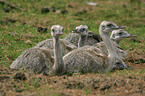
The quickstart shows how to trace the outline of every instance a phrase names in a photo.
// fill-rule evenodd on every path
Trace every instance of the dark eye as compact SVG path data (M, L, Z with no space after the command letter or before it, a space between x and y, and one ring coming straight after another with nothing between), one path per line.
M117 34L122 35L121 31L120 33Z
M53 32L56 30L52 29Z
M83 28L82 31L85 31L85 28Z
M111 24L106 25L109 27L110 27L113 25Z
M105 26L102 26L103 31L105 28Z

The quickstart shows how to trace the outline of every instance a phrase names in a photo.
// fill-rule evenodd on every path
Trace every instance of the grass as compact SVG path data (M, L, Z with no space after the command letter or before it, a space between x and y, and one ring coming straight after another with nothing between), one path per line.
M39 42L46 39L51 38L50 31L51 26L56 24L63 25L65 34L60 38L63 38L69 34L77 26L81 24L88 25L89 29L90 30L98 34L99 24L104 20L109 20L115 22L116 24L126 26L125 30L130 33L138 35L137 39L141 42L134 42L129 39L124 40L121 42L121 46L128 51L128 54L125 61L127 65L131 65L131 66L135 67L136 71L129 70L117 71L105 74L113 78L112 76L118 77L122 78L122 75L132 76L144 78L143 76L145 72L145 63L136 64L128 62L128 60L145 59L145 32L145 11L144 3L130 3L130 0L97 0L98 6L91 6L84 3L88 1L91 2L96 2L96 0L39 0L6 0L19 6L26 10L22 12L18 10L12 9L7 13L2 10L5 8L9 8L8 6L0 4L0 21L6 20L4 19L9 18L16 20L15 23L8 22L8 24L0 23L0 68L4 69L4 68L8 69L13 60L15 60L24 50L32 47ZM54 96L58 95L58 96L62 95L63 96L65 91L69 93L64 95L76 95L78 92L78 95L84 94L85 95L93 95L97 93L101 95L105 94L98 91L92 91L92 89L86 85L83 89L79 89L75 88L69 89L58 87L56 86L62 86L57 83L53 85L50 84L52 87L46 84L45 86L39 81L35 80L31 85L25 80L23 86L29 91L36 92L36 90L42 95L54 94ZM55 6L56 10L60 10L64 9L68 10L68 13L64 14L53 12L51 12L44 14L41 13L41 8L45 6L49 6L47 7ZM40 33L36 31L39 26L48 28L48 33ZM75 13L83 9L87 10L87 12L76 16ZM105 92L113 96L114 89ZM61 77L51 77L51 80L58 78L63 78ZM77 79L78 75L67 78L71 78L73 77ZM28 39L32 43L25 43ZM84 75L87 80L88 74ZM73 8L67 6L72 4ZM36 86L40 86L40 89L35 87ZM91 74L92 76L96 76L96 74ZM32 86L32 90L28 88ZM46 90L51 90L45 93ZM26 24L24 25L24 21Z

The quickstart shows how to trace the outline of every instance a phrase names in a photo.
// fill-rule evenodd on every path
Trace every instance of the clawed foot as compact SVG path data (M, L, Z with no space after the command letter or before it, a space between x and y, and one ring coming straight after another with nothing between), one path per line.
M127 69L134 70L134 68L130 66L125 66L120 62L121 63L117 63L115 67L114 66L113 70L120 70Z
M127 66L127 70L128 69L134 70L134 68L130 66Z

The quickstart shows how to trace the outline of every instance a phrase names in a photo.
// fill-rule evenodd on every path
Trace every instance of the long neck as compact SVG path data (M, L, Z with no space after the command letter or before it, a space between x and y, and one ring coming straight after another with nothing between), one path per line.
M58 37L56 38L57 37L53 37L54 51L54 60L53 71L52 69L53 74L58 75L62 75L65 69L64 67L66 67L64 65L63 58L60 47L60 42Z
M112 39L110 39L118 45L121 43L119 42L123 39L116 40Z
M112 70L114 62L116 61L117 56L118 56L114 47L109 37L109 34L103 33L103 31L101 30L99 31L102 38L107 48L108 52L108 58L106 62L108 66L108 70Z
M87 39L87 35L84 36L80 35L78 44L78 48L79 48L84 46Z

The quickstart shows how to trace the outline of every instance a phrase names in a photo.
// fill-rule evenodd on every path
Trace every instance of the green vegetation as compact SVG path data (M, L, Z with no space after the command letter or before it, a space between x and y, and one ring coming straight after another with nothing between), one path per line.
M74 0L6 0L12 3L17 5L26 11L23 11L12 9L6 5L0 4L0 62L0 69L5 69L3 68L9 69L10 64L26 49L33 47L37 43L41 41L46 39L51 38L50 31L51 26L57 24L64 26L64 32L65 34L61 37L63 38L69 34L77 26L81 24L88 25L89 29L90 30L98 34L99 24L104 20L112 21L119 25L127 26L125 30L130 33L138 35L137 39L134 40L130 39L123 40L121 43L121 47L122 47L128 51L128 55L125 60L126 64L131 66L135 68L135 70L130 70L116 71L113 73L107 73L106 76L109 77L115 78L115 77L119 78L123 78L122 75L129 76L134 76L143 79L145 75L145 61L141 63L141 59L145 60L145 21L145 2L129 2L132 0ZM26 91L34 92L37 90L40 95L49 96L48 94L53 94L50 96L57 94L57 90L64 90L57 96L62 96L67 95L65 96L77 95L81 95L81 93L85 95L94 95L98 92L100 95L106 93L95 91L86 85L83 90L82 90L77 87L73 87L69 90L67 88L61 89L60 87L62 83L52 83L54 86L49 83L43 83L48 85L44 87L42 83L37 79L32 79L30 86L29 83L24 81L21 86L28 90ZM57 12L52 12L50 9L50 12L42 14L40 9L47 5L48 8L55 7ZM41 33L37 31L38 27L48 28L47 33ZM99 4L96 6L92 6L85 3L89 1L90 2L96 2ZM81 76L83 75L74 75L68 78L79 78L83 80ZM61 10L65 8L68 12L62 14L57 10ZM6 18L16 20L16 22L6 22ZM64 77L59 77L45 77L52 80L57 78L61 79ZM109 95L114 94L114 89L107 91ZM85 74L84 76L87 82L88 78L87 78L90 74ZM10 12L3 12L6 8L10 9ZM95 74L91 74L91 75L95 77L96 75L101 77L101 75ZM63 94L63 92L67 92L71 94ZM31 42L26 43L29 39ZM132 60L132 63L127 61ZM78 12L83 11L81 14ZM39 89L37 87L43 87ZM74 91L69 92L72 89ZM133 91L127 91L128 93ZM68 79L67 83L70 81ZM79 89L79 93L77 89ZM50 88L49 84L51 85ZM32 87L32 89L29 88ZM85 11L82 10L87 10ZM135 62L140 62L138 63ZM127 80L129 79L124 79ZM115 91L118 92L120 91ZM41 94L40 93L45 93Z

